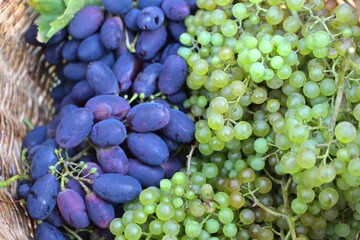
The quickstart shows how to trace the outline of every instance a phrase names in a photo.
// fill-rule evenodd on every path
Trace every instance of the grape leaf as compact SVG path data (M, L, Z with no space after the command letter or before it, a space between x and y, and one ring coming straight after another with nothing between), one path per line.
M37 39L41 42L46 43L54 34L62 29L68 25L68 24L78 11L87 6L92 5L100 5L102 0L28 0L29 5L33 7L40 15L35 23L38 27L38 34Z

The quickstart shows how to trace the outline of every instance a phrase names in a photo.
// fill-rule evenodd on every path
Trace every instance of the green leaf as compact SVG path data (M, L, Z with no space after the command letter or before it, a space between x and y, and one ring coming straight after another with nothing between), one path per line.
M46 43L53 35L68 25L68 24L78 11L87 6L92 5L100 5L102 0L28 0L29 5L31 5L40 15L36 21L39 30L37 38L40 42Z

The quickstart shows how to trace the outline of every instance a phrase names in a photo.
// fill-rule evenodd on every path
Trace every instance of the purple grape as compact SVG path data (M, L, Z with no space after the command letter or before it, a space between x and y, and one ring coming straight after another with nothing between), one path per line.
M60 115L62 119L65 115L66 115L75 110L79 108L76 105L72 104L68 104L61 108Z
M49 172L49 166L53 166L57 163L58 159L58 158L54 152L57 148L57 145L55 140L53 139L49 139L43 143L36 151L34 154L31 159L30 174L32 179L35 180L41 177Z
M36 180L31 188L31 189L27 198L27 207L30 217L37 220L44 220L50 215L54 208L56 204L56 198L59 192L59 183L56 178L56 177L50 174L45 174L45 175Z
M46 139L47 127L45 126L38 126L34 128L26 135L26 136L23 141L23 147L28 149L29 150L33 147L37 145L42 144Z
M84 189L79 182L79 181L71 177L70 179L69 177L69 181L65 183L65 187L69 189L71 189L75 191L83 198L85 198L86 193Z
M164 0L161 6L161 7L167 18L171 19L169 20L179 21L184 20L190 13L190 9L187 3L183 0Z
M167 147L164 141L160 137L153 133L137 133L133 132L128 135L128 147L132 154L139 160L146 164L153 166L157 166L163 163L169 156L169 152Z
M67 239L60 230L59 230L54 226L49 223L45 222L43 222L37 226L35 232L35 240L65 240Z
M141 11L142 10L136 9L138 8L133 8L125 15L124 20L125 25L127 28L128 29L135 32L140 30L138 25L137 24L137 19Z
M183 21L169 21L167 26L169 31L176 41L180 41L180 35L183 33L187 32L187 29Z
M24 35L25 39L26 42L34 46L42 46L45 45L37 40L38 29L37 25L33 24L32 23L26 31Z
M132 83L139 72L141 68L141 62L134 54L130 53L126 54L122 54L117 60L114 65L112 69L116 77L118 82L120 85L120 91L123 92L128 90L132 85Z
M103 199L112 203L124 203L128 202L137 198L140 193L142 189L141 184L137 180L132 177L126 175L110 173L105 173L94 179L93 190L97 195Z
M70 40L65 43L62 50L62 56L65 60L70 61L76 61L78 58L77 52L80 42L80 41L73 39L74 40Z
M147 7L152 6L160 7L162 2L164 1L162 0L138 0L138 8L143 9Z
M121 19L117 17L111 17L107 19L106 19L101 28L100 34L102 45L107 49L111 49L109 50L115 49L119 47L119 43L124 39L123 27L123 23Z
M160 62L163 64L170 55L176 55L178 50L182 45L178 43L171 43L173 44L168 44L166 48L163 51L161 57Z
M162 64L158 63L155 63L148 65L143 71L139 73L133 83L132 88L133 92L136 93L140 94L142 93L147 97L154 93L156 93L155 92L157 88L157 81L159 76L162 69Z
M101 8L97 6L87 6L79 11L75 16L70 22L68 27L69 33L70 35L76 39L83 39L91 35L97 31L101 25L104 19L104 15Z
M163 140L167 146L169 150L169 153L175 153L178 149L180 144L179 143L175 141L170 139L163 136L160 136Z
M93 180L97 177L104 173L100 166L97 163L93 162L86 162L87 166L87 168L86 168L82 171L80 175L88 179ZM96 168L97 169L95 173L93 174L89 174L92 168Z
M84 39L80 44L77 51L78 56L82 61L87 62L94 61L105 55L106 51L101 41L99 32Z
M62 41L66 40L66 38L68 35L68 33L67 28L64 28L60 30L53 35L45 44L47 46L53 45L61 42Z
M185 60L181 57L177 55L171 55L166 59L159 77L158 86L160 90L161 91L166 94L173 94L179 91L184 84L187 76L188 74L188 66Z
M44 52L44 57L45 61L46 61L52 65L54 65L59 64L62 60L62 54L61 54L64 43L65 42L61 42L53 45L47 46L46 45Z
M115 62L115 58L113 53L111 52L109 52L109 53L105 55L99 59L97 60L105 64L109 67L112 68Z
M160 181L164 178L165 175L164 170L161 166L150 166L143 163L135 159L129 159L129 170L127 174L137 179L144 188L151 186L159 186Z
M111 173L126 174L128 170L128 159L124 151L118 146L112 146L114 147L102 148L96 148L97 155L98 161L100 165L104 172L109 173Z
M94 89L96 93L101 94L115 94L119 92L119 86L116 78L114 74L110 68L105 64L99 61L94 61L89 64L87 68L86 74L86 78L90 86Z
M168 108L161 104L157 103L146 102L148 103L141 103L136 105L128 112L126 120L129 127L133 130L137 132L149 132L158 130L162 128L167 125L170 120L170 114Z
M84 79L86 75L87 63L81 62L69 62L67 63L66 63L63 69L63 73L67 79L74 80L78 81Z
M77 228L86 228L90 223L88 215L86 211L86 208L85 203L82 197L75 191L71 189L66 189L58 194L57 201L57 205L60 212L65 221L71 226Z
M145 60L149 60L153 58L163 46L165 43L167 39L167 32L164 26L161 26L155 30L151 31L145 31L141 32L135 47L136 51L136 52L141 59Z
M55 138L56 132L56 130L61 120L60 114L55 114L57 115L54 115L52 119L47 126L47 138Z
M83 81L80 81L73 87L72 92L72 96L75 101L82 104L86 102L91 98L95 96L95 91L94 91L86 80L81 80Z
M198 9L197 5L196 0L184 0L187 4L192 12L193 11L194 11Z
M143 30L149 31L157 29L163 24L164 20L164 14L162 10L158 7L154 6L150 6L145 8L144 8L138 16L137 19L137 24L140 29Z
M105 201L101 198L96 195L95 193L91 192L86 195L85 202L88 214L91 220L97 227L102 228L108 228L110 223L115 217L115 211L113 205Z
M57 207L55 207L53 211L51 213L46 219L46 221L50 223L52 225L56 227L61 227L63 225L64 221L64 220L61 215Z
M32 185L31 186L30 182L26 182L24 183L19 185L17 189L17 195L19 199L27 199L28 196Z
M179 171L183 166L183 164L178 158L174 157L169 157L167 161L166 161L160 166L164 169L165 173L165 177L169 179L171 179L174 174Z
M126 14L131 9L132 5L132 0L115 0L117 1L111 0L102 0L102 3L105 9L111 13L114 14L120 14L118 15Z
M112 118L120 120L120 121L125 119L127 114L130 109L130 106L128 102L123 98L119 96L109 95L99 95L101 96L96 96L92 98L85 104L85 108L89 109L93 114L95 119L98 121L104 120L105 119Z
M183 90L181 90L171 95L167 95L167 97L168 101L174 104L183 104L183 103L188 97L185 91Z
M126 129L123 123L122 122L115 119L106 119L99 122L94 125L90 134L90 138L95 145L101 147L107 147L119 145L125 140L126 136Z
M180 143L188 143L192 142L194 138L195 126L193 121L184 113L178 110L170 109L169 109L171 117L170 118L170 122L163 128L160 131L164 136L172 140L176 141Z
M61 102L64 97L65 97L67 93L65 89L65 81L63 82L52 89L51 93L51 97L53 98L55 102Z
M85 140L92 128L94 118L91 112L86 108L79 108L62 117L60 122L56 131L56 141L60 147L65 148L71 148L75 147Z

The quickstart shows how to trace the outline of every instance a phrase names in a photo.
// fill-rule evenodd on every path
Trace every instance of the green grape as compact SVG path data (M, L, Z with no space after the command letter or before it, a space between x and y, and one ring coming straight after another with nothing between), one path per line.
M231 238L235 237L238 231L238 230L235 224L231 223L226 223L228 224L225 224L223 228L223 232L225 236Z
M201 59L200 59L196 61L193 67L193 72L196 74L201 75L205 75L208 71L208 64L205 60Z
M209 220L205 222L205 227L206 231L210 233L211 234L213 234L219 231L220 226L219 222L215 219L209 219Z
M122 234L125 228L125 226L122 221L121 218L114 218L111 222L109 226L109 229L112 234L116 236L117 235L118 235Z
M282 169L287 173L293 174L299 171L300 169L300 167L297 163L296 157L295 153L291 152L288 152L282 156L280 161Z
M350 233L351 230L349 225L348 225L344 223L339 223L337 224L336 224L334 229L335 233L338 237L347 237Z
M221 114L213 113L212 114L208 116L208 120L207 122L210 128L214 130L219 130L224 126L224 122L225 122L224 118Z
M226 207L221 209L220 210L218 213L218 217L220 222L224 224L227 224L232 222L234 218L234 214L233 210L229 209L231 208Z
M290 78L292 74L292 70L290 66L286 65L283 65L282 67L278 69L277 74L277 75L279 78L284 80Z
M315 192L310 188L306 187L302 185L298 185L297 188L297 197L302 200L306 203L311 203L315 198Z
M267 152L269 148L267 142L268 141L264 138L259 138L255 140L254 144L254 148L257 153L263 154Z
M219 9L215 9L215 10L211 12L211 22L216 25L220 25L224 23L226 20L227 19L226 14L223 10Z
M300 215L306 212L308 208L307 203L301 199L299 198L295 198L291 203L291 208L294 213L298 215Z
M254 49L257 45L258 41L256 37L252 36L249 36L249 37L245 39L245 47L249 49Z
M255 48L248 51L248 58L251 63L254 63L260 59L262 55L261 56L261 52L257 49Z
M245 201L245 197L239 192L231 192L230 196L229 197L229 202L231 207L236 209L240 209L243 205L244 207Z
M337 87L335 81L329 78L322 80L320 84L320 91L322 95L327 96L331 96L335 94L337 90Z
M272 6L267 10L266 15L266 20L269 24L274 25L276 25L283 21L284 15L284 11L278 6Z
M221 33L226 37L234 37L238 30L238 27L235 21L227 19L222 25L221 23Z
M239 97L240 96L244 95L244 94L246 90L246 85L242 82L238 80L236 80L230 83L230 90L232 94Z
M228 46L225 46L221 47L221 48L219 52L219 56L221 60L225 61L233 58L234 54L232 48Z
M190 34L186 33L182 33L180 36L180 41L183 45L187 46L191 46L192 44L192 38Z
M267 100L267 91L263 88L257 88L253 90L253 94L251 95L251 99L253 103L257 104L261 104Z
M165 221L169 220L173 217L174 213L174 208L172 204L164 202L161 202L156 208L156 214L159 219L163 221Z
M229 80L229 75L224 72L220 70L216 70L211 74L210 79L210 81L212 81L215 87L221 88L226 86L228 84Z
M223 45L224 40L224 36L222 34L218 33L213 33L211 36L211 42L213 46L219 46Z
M272 58L271 59L270 63L272 68L275 69L279 69L283 66L284 62L282 57L280 56L275 56Z
M318 31L314 33L314 39L313 37L314 42L314 46L318 48L322 48L327 46L330 42L330 38L329 34L325 31Z
M159 235L163 233L163 222L159 220L155 219L156 220L151 221L149 225L149 230L150 234L157 235Z
M169 220L163 223L163 231L165 234L169 234L170 236L170 234L174 236L178 235L178 234L180 230L180 226L176 221L172 220Z
M242 20L246 18L248 13L247 8L245 5L246 4L240 3L235 3L237 4L233 5L232 10L232 14L233 12L234 17L240 20Z
M144 224L146 222L147 218L148 217L146 213L142 210L137 209L137 210L134 211L133 219L134 223L139 224Z
M229 108L229 104L225 97L217 97L213 99L212 99L210 103L210 106L215 113L217 114L221 114L225 113L228 109Z
M333 181L334 180L336 176L336 172L333 166L329 165L320 165L318 169L318 174L317 176L319 180L325 183L329 183Z
M286 4L289 9L292 10L298 11L299 10L303 7L304 3L304 1L302 0L286 0Z
M122 217L122 222L125 224L123 225L127 225L133 222L133 218L134 210L129 209L131 210L126 210Z
M254 62L256 63L251 64L250 71L251 76L256 78L260 78L264 75L265 71L265 68L263 64L259 62Z
M113 239L116 240L126 240L125 236L122 234L118 235Z
M232 128L228 126L224 126L219 130L217 131L217 135L220 140L224 142L227 142L231 140L232 138L233 140L234 135L233 128Z
M264 54L268 54L272 52L273 50L273 45L271 41L267 40L262 40L259 42L259 46L258 46L260 51Z
M253 169L249 168L245 168L239 172L239 175L241 179L244 182L242 183L246 183L253 182L255 179L255 173Z
M335 12L336 20L343 23L348 22L351 18L353 14L353 11L351 6L345 3L341 3L343 4L339 4L335 9Z
M211 131L208 127L203 127L205 128L197 129L196 129L195 133L195 137L198 142L203 143L208 143L210 140L212 136L212 132Z
M198 222L194 221L190 220L192 221L188 221L185 225L185 232L187 236L191 238L195 238L199 236L201 233L201 226Z
M229 205L229 195L227 193L223 192L218 192L214 195L213 199L220 205L216 205L218 206L216 207L220 209L226 207Z
M252 133L252 129L251 125L247 122L243 121L241 121L235 125L233 129L234 129L234 135L238 140L242 140L246 139L250 137Z
M349 173L353 176L360 177L360 158L355 158L351 159L348 165L348 169Z
M140 238L142 234L142 230L140 226L134 223L130 223L125 227L124 232L124 236L128 239L133 239L135 240L140 239Z
M323 189L320 193L318 197L319 201L320 204L323 209L328 209L332 207L337 203L339 199L339 195L337 191L333 188L330 187Z
M356 129L351 123L346 121L341 121L343 122L338 123L335 128L335 135L336 139L343 143L349 143L356 139L357 132L356 134Z
M255 214L252 210L248 209L244 208L246 209L241 210L240 214L239 215L240 220L244 225L248 225L252 224L255 220Z

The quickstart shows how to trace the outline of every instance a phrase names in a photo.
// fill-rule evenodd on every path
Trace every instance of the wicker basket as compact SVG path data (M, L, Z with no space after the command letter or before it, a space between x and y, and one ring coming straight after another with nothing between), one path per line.
M20 163L21 147L21 140L24 136L27 129L22 119L26 118L34 124L40 124L47 121L52 114L52 102L49 96L49 90L51 85L50 72L43 60L42 52L40 48L36 48L25 43L23 39L23 33L36 16L32 9L28 6L24 0L0 0L0 117L0 179L8 179L9 177L22 171ZM16 183L7 189L0 189L0 240L13 240L32 239L34 223L27 217L24 207L14 200L16 192ZM356 5L360 16L360 0L352 0L347 1L354 6Z

